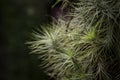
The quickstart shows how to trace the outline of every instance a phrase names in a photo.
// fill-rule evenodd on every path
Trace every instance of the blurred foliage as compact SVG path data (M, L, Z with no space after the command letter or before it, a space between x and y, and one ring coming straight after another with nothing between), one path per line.
M0 25L1 26L0 33L2 40L0 48L1 48L0 55L0 64L2 64L2 68L0 70L2 70L1 75L2 73L1 78L0 80L4 79L5 80L48 80L49 78L43 71L38 65L39 65L40 61L38 61L37 56L28 54L29 52L29 50L25 44L25 43L29 38L30 33L33 28L37 27L41 24L48 23L50 20L48 15L50 14L51 9L50 5L51 6L53 2L52 0L14 0L2 0L0 1L1 9L1 17L2 21Z
M77 0L74 2L67 0L56 0L59 2L56 2L55 6L60 4L61 13L58 16L57 20L55 24L54 23L43 26L42 30L38 29L32 33L31 38L32 36L32 40L26 43L28 44L30 49L31 49L31 53L34 53L38 55L42 61L41 67L42 66L46 69L46 73L57 80L120 80L120 0L109 0L111 1L105 0Z

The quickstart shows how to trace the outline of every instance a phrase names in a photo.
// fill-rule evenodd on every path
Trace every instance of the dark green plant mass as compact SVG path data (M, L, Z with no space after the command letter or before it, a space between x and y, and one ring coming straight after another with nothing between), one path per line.
M32 33L33 39L33 40L28 42L29 46L32 50L32 53L37 53L42 61L42 65L46 70L45 72L52 77L53 77L57 80L120 80L120 0L81 0L71 1L73 2L66 0L58 0L54 6L60 2L62 2L61 10L66 11L66 14L60 17L57 21L57 23L51 23L50 25L46 25L42 27L43 28ZM67 9L65 8L68 7Z

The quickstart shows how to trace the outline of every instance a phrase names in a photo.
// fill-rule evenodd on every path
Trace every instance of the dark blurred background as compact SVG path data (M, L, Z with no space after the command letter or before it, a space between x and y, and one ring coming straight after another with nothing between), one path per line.
M52 12L51 5L53 5L55 1L56 0L0 0L0 17L1 21L0 26L0 80L50 80L49 76L46 75L42 69L42 68L39 67L40 62L37 58L37 56L33 54L29 54L30 51L25 43L25 42L29 40L31 30L35 28L35 27L39 27L40 25L45 24L50 22L50 18L49 15L51 15L51 10Z

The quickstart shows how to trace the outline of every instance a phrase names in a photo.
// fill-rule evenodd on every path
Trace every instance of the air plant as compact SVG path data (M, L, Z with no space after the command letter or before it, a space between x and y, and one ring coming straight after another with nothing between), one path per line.
M120 80L120 28L120 1L118 0L79 0L70 2L69 0L58 0L54 6L60 1L63 2L62 6L61 6L64 10L65 6L70 6L70 8L66 15L59 18L55 24L54 21L51 25L47 25L42 27L41 28L38 32L32 32L33 40L28 42L29 46L32 51L32 53L39 54L39 56L42 61L42 62L41 66L46 69L46 73L52 77L55 77L56 80ZM72 19L65 20L66 16L70 18Z

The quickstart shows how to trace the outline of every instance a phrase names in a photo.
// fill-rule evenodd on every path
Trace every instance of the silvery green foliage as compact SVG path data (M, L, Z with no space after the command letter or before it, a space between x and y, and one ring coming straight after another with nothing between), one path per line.
M72 19L65 20L63 15L59 20L58 18L57 24L52 23L52 25L49 25L43 26L41 30L37 30L40 32L33 32L32 37L33 35L33 40L28 42L30 49L32 49L32 53L40 54L39 55L40 59L42 60L42 64L41 64L46 70L45 72L52 77L54 77L58 80L120 80L120 48L120 0L78 0L71 2L67 0L57 0L59 1L55 3L57 4L60 1L64 2L63 3L61 7L64 8L68 4L71 8L68 13L65 17L72 17Z

